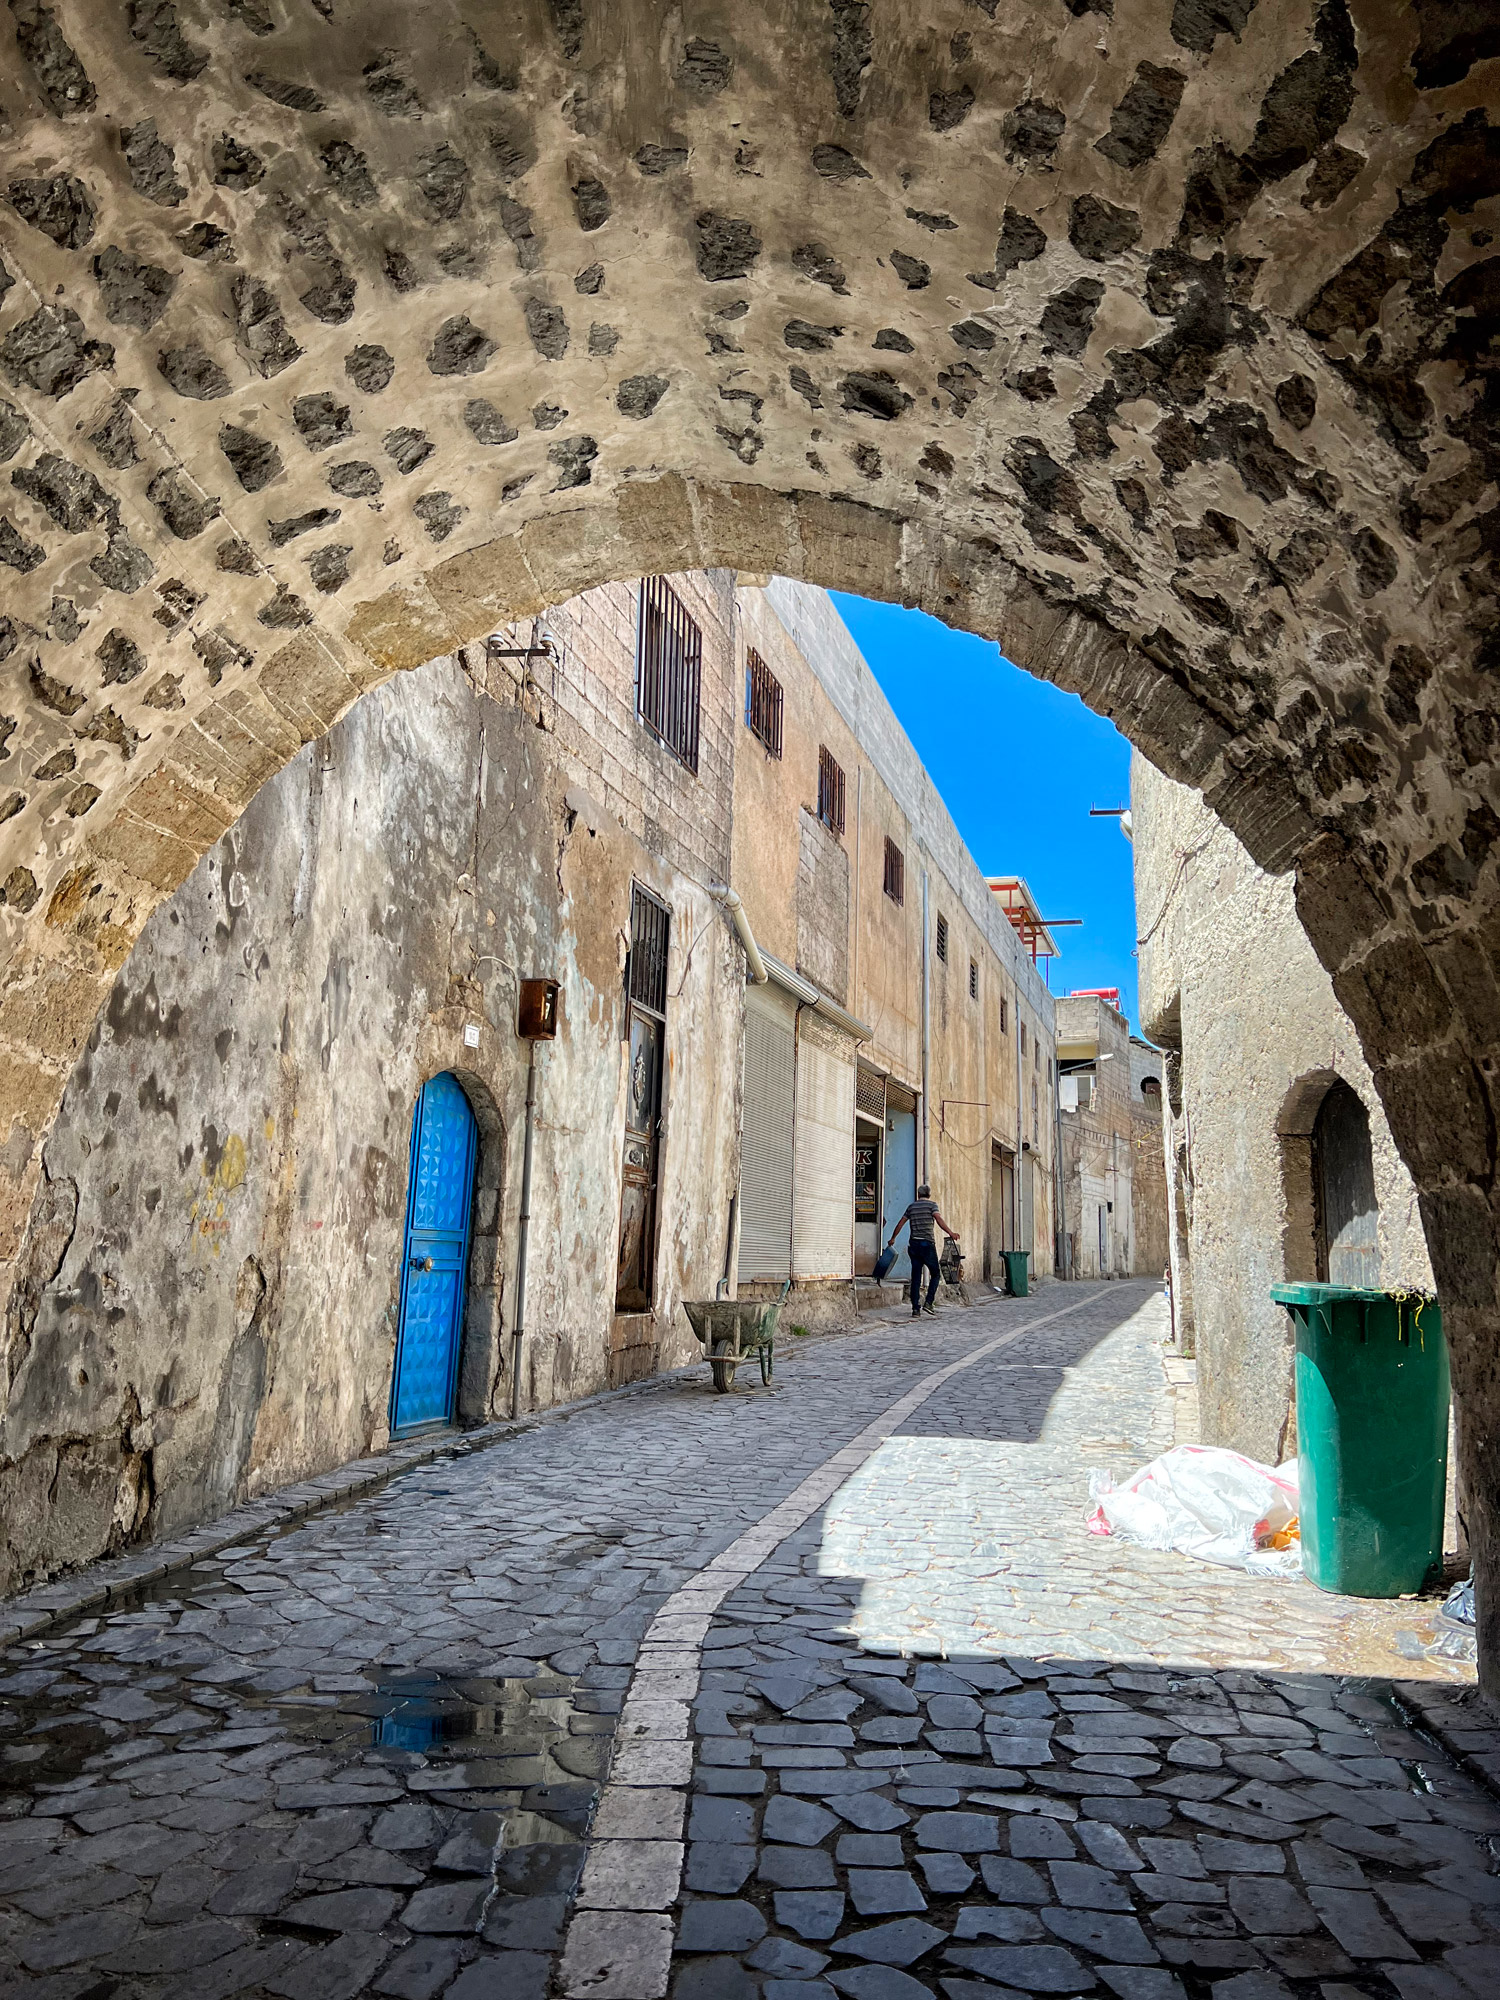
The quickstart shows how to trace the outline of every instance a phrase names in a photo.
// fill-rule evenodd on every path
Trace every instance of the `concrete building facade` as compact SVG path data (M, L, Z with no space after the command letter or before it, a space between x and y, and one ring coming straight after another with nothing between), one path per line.
M1116 999L1101 993L1082 993L1057 998L1058 1124L1062 1214L1061 1269L1067 1277L1097 1279L1161 1274L1166 1264L1165 1188L1161 1167L1161 1062L1157 1051L1132 1033Z
M1196 1355L1203 1438L1275 1463L1296 1448L1290 1319L1268 1296L1273 1283L1307 1278L1431 1291L1433 1279L1415 1187L1399 1156L1359 1040L1298 920L1291 880L1267 875L1197 796L1136 756L1132 766L1132 829L1135 852L1142 1023L1164 1054L1164 1135L1174 1319L1179 1346Z
M878 1077L892 1145L923 1133L948 1213L978 1257L991 1221L990 1129L1050 1173L1047 1108L1019 1133L1010 1047L1018 1023L1050 1058L1051 1007L827 597L795 585L738 589L732 571L712 570L601 587L377 688L273 777L145 927L89 1036L48 1139L0 1355L0 1592L196 1521L432 1422L482 1423L509 1410L528 1050L515 1031L521 980L558 982L558 1034L539 1045L520 1407L541 1408L698 1358L681 1302L731 1290L747 1255L767 1284L794 1275L803 1320L853 1319L857 1242L856 1141ZM766 1079L753 1065L765 1019L780 1020L790 1048L786 1264L765 1269L764 1213L741 1169L741 1137L765 1129ZM925 1096L917 897L899 907L880 887L886 832L904 842L913 887L928 872L933 939L944 916L949 959L932 964ZM770 760L746 721L746 670L752 647L785 689L784 758ZM747 951L724 913L729 882L737 883L781 982L746 988ZM847 773L847 824L837 832L817 817L820 748Z
M760 1186L758 1160L765 1157L768 1203L742 1209L740 1283L773 1287L790 1275L799 1320L849 1312L852 1278L866 1274L918 1183L926 1179L964 1246L966 1279L995 1276L1002 1249L1028 1249L1037 1276L1053 1272L1052 1000L827 593L780 578L741 592L746 668L761 677L780 722L773 744L745 723L735 764L734 883L773 965L772 993L751 995L752 1021L747 1031L747 1181ZM752 1059L795 1066L780 1123L756 1124L748 1081ZM851 1025L791 990L774 967L787 967L856 1018ZM788 1176L770 1165L788 1149L785 1118L794 1120ZM890 1281L909 1275L904 1249Z

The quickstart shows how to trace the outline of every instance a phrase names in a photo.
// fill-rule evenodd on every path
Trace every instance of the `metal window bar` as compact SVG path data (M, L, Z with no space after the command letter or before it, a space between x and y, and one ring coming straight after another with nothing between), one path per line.
M884 893L900 906L904 901L904 854L890 838L886 836L884 859Z
M886 1118L887 1100L887 1080L884 1074L875 1072L861 1064L857 1066L856 1089L856 1109L877 1120L883 1124Z
M632 884L632 894L629 993L633 1002L664 1018L667 985L670 913L666 905L638 884Z
M769 755L779 759L783 750L783 692L781 684L758 653L751 647L747 653L746 723L750 730L764 745Z
M841 835L845 829L845 773L825 747L820 747L819 758L818 818L834 832Z
M971 959L969 970L969 993L971 999L977 1000L979 992L979 969L977 961Z
M691 771L698 771L702 642L700 628L664 577L647 577L641 582L637 666L637 705L639 717Z
M940 914L937 918L936 927L936 954L940 961L947 962L948 954L948 926L946 918Z
M1000 1030L1004 1034L1008 1034L1009 1030L1008 1019L1008 1000L1002 996L999 1005Z

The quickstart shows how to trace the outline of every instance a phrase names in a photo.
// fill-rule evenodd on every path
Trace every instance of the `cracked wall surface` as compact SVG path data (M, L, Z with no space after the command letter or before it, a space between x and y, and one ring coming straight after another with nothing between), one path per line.
M1500 1493L1496 1167L1495 606L1499 129L1491 116L1500 32L1482 11L1366 0L947 0L931 8L782 0L760 7L318 0L6 0L0 80L1 883L8 982L0 1013L0 1255L10 1259L40 1184L40 1144L111 979L149 915L278 768L384 677L610 578L720 564L904 599L979 632L1115 718L1160 768L1199 789L1263 867L1297 871L1300 914L1352 1020L1421 1195L1450 1327L1474 1490ZM1478 1534L1483 1573L1500 1564L1500 1524Z

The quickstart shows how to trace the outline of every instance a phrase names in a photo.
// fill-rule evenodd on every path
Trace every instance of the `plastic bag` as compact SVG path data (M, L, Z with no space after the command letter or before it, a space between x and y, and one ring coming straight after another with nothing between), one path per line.
M1296 1462L1275 1469L1223 1448L1182 1445L1150 1463L1117 1488L1108 1472L1090 1473L1089 1496L1097 1503L1086 1520L1090 1533L1117 1536L1146 1547L1180 1552L1205 1561L1271 1576L1295 1573L1301 1566L1297 1540L1298 1490Z
M1465 1628L1472 1634L1476 1626L1476 1615L1474 1593L1474 1578L1472 1571L1469 1578L1453 1586L1443 1604L1440 1615L1444 1622L1461 1630Z

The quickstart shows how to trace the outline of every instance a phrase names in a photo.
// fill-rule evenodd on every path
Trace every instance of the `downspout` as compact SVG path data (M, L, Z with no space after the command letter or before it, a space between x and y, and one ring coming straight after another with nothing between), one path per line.
M1021 984L1017 979L1015 990L1016 1000L1016 1032L1013 1038L1016 1058L1017 1122L1017 1143L1013 1176L1012 1200L1013 1216L1013 1245L1019 1250L1022 1180L1024 1164L1024 1069L1021 1048L1022 1035Z
M930 949L929 876L925 867L922 876L922 953L921 958L922 1068L921 1170L919 1182L930 1184L929 1138L930 1124Z
M706 886L708 894L724 906L744 948L751 983L764 984L768 982L769 976L749 923L739 894L726 884L710 881Z
M529 1226L531 1202L536 1076L536 1039L528 1041L529 1050L516 1274L516 1293L512 1340L510 1415L513 1421L520 1415L520 1372L524 1330Z
M1063 1160L1060 1094L1060 1070L1056 1058L1054 1033L1054 1056L1052 1060L1055 1138L1054 1143L1055 1193L1057 1220L1055 1235L1055 1260L1056 1274L1065 1280L1070 1277L1065 1216L1065 1186Z
M856 768L856 808L855 812L852 975L849 991L853 1009L857 1010L860 1003L860 911L863 762ZM857 1313L856 1251L857 1223L854 1219L855 1203L851 1200L851 1232L849 1242L849 1256L851 1279L851 1300ZM858 1128L856 1122L851 1129L851 1152L850 1167L852 1184L854 1165L854 1149L857 1142ZM882 1154L884 1137L882 1130Z

